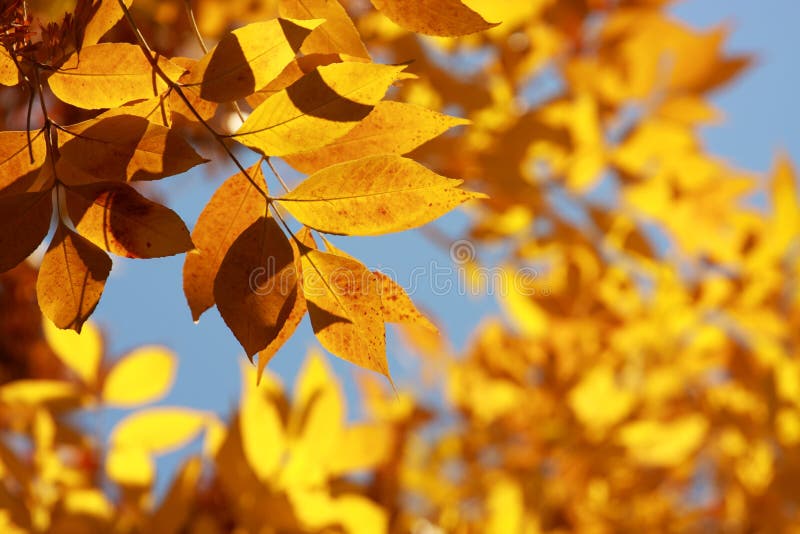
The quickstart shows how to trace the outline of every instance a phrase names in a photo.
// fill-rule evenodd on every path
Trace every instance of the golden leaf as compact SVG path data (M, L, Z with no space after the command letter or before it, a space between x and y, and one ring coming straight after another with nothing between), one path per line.
M480 15L465 5L459 0L371 0L374 6L392 21L405 28L415 32L434 36L453 37L470 34L490 29L499 24L486 22Z
M39 193L25 193L0 196L0 273L9 270L27 258L37 247L46 236L49 230L53 210L51 193L47 191Z
M116 407L134 407L138 405L157 401L165 396L173 384L177 365L176 355L161 347L141 347L124 356L116 362L105 379L102 392L102 400L104 404Z

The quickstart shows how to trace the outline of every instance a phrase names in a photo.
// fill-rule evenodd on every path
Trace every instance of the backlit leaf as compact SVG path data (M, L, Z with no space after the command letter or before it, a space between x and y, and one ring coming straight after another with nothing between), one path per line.
M258 218L233 242L221 263L214 282L214 297L221 315L249 356L265 348L279 333L297 298L297 273L292 248L282 230L271 216Z
M115 363L105 380L102 393L103 404L119 407L134 407L138 405L157 401L165 396L173 384L177 365L176 356L169 351L161 347L142 347L126 355Z
M385 334L378 278L364 266L355 260L311 249L306 249L302 251L303 288L313 329L320 343L333 354L362 367L376 371L388 377L389 373L385 350Z
M335 63L317 68L287 88L270 97L257 107L234 136L237 141L266 155L281 156L322 147L350 131L372 111L374 105L382 99L390 85L401 76L404 66L355 63Z
M338 0L281 0L278 5L280 15L285 18L304 19L321 19L325 21L321 26L317 27L305 41L300 49L303 54L342 54L356 58L371 59L351 19Z
M314 174L280 199L280 203L303 224L326 233L357 235L376 235L405 230L426 224L471 199L482 198L483 195L459 189L461 181L442 177L410 159L391 155L379 155L331 166Z
M470 123L467 120L449 116L415 105L390 101L384 101L377 104L371 113L346 135L319 149L290 155L284 158L290 165L304 173L311 173L334 164L357 159L370 155L389 154L403 155L408 153L453 127Z
M234 175L224 182L215 193L200 215L192 232L192 239L197 249L187 254L183 271L183 288L194 320L197 321L203 312L214 305L214 280L225 255L238 236L259 218L266 216L267 203L265 199L242 172ZM268 192L259 163L248 170L250 177L260 186L263 193Z
M124 16L123 11L119 5L118 0L100 0L99 6L87 24L84 30L83 35L82 47L85 47L97 44L102 37ZM124 0L124 4L129 8L134 0Z
M0 196L0 272L6 271L14 267L30 255L47 235L50 225L53 210L51 193L47 191L40 193L28 193Z
M228 34L205 56L196 65L185 83L189 86L200 86L200 98L214 102L225 102L241 99L262 88L276 77L291 62L303 41L315 27L322 23L321 19L305 21L297 20L274 19L269 21L253 23L239 28Z
M165 92L168 87L165 81L155 74L150 62L137 45L124 43L103 43L84 48L79 52L75 52L48 80L51 89L57 98L69 104L86 109L112 108L137 100L155 97ZM169 79L176 80L182 75L183 69L160 57L158 63Z
M208 417L204 413L188 409L167 407L160 407L139 411L126 418L116 425L109 439L113 447L128 448L138 448L148 453L159 454L165 453L179 448L195 437L204 429Z
M380 286L381 297L384 321L395 323L405 323L420 326L429 330L434 333L438 333L438 330L429 319L420 313L403 287L401 286L390 277L383 273L374 270L375 275L378 279Z
M44 320L43 324L45 336L49 345L62 362L78 375L85 384L93 386L96 382L103 355L103 345L102 338L98 329L92 322L85 323L80 334L70 330L61 330L50 321Z
M83 324L95 309L102 295L106 280L111 272L112 262L106 253L86 239L61 224L59 224L42 262L37 281L37 298L43 313L58 327L63 329L70 328L80 333Z
M42 132L30 132L30 145L27 132L5 131L0 133L0 193L23 193L41 167L46 157L46 147L45 138Z
M454 37L483 31L498 25L486 21L478 14L458 0L371 0L374 6L395 23L412 31L429 35L448 37Z
M159 179L184 172L195 166L207 161L196 153L178 132L133 115L119 115L90 120L64 128L59 134L60 158L56 165L56 172L60 180L69 185L77 185L101 181L121 182Z
M182 220L171 210L142 196L129 185L108 183L70 188L66 190L67 208L78 232L98 246L120 256L134 258L152 258L169 256L185 252L194 248L189 232Z
M8 52L4 47L0 47L0 85L11 86L17 85L20 82L18 70L14 61Z

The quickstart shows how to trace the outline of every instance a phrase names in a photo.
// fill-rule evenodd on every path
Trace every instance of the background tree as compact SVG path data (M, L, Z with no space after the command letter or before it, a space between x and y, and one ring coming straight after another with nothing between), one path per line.
M308 532L497 532L744 531L791 532L796 523L800 399L797 183L787 155L764 177L737 170L705 151L698 129L718 117L708 95L737 77L751 60L724 52L726 29L697 32L668 16L669 2L641 0L555 2L278 0L273 2L138 2L4 2L0 68L5 130L0 135L0 262L5 270L0 315L2 342L0 522L7 531ZM214 304L257 368L243 361L241 402L228 416L156 402L170 391L178 363L164 348L142 347L111 361L96 326L86 320L100 297L113 255L147 258L187 252L183 287L194 319ZM455 354L400 286L329 243L324 234L373 235L417 227L474 197L470 207L469 248L452 250L471 283L497 295L507 320L487 318L463 354ZM383 322L396 322L443 394L440 403L425 402L420 391L393 391L384 378L365 373L360 380L362 415L348 417L342 390L318 350L311 352L291 393L265 367L307 310L320 345L336 355L388 377ZM240 171L220 185L190 234L174 212L149 200L129 184L159 179L226 158ZM156 495L155 460L188 444L182 467L163 495ZM35 311L32 266L22 261L49 232L52 243L40 263L36 292L45 320ZM108 439L93 432L91 423L117 407L129 410ZM277 157L308 178L290 187L273 164ZM243 145L263 156L252 168L242 164ZM189 46L200 46L205 55L183 58Z

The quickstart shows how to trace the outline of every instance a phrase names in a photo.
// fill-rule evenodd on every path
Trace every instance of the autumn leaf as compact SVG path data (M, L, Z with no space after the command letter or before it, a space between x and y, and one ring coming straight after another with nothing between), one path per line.
M469 192L458 188L462 181L442 177L410 159L391 155L379 155L331 166L312 175L293 190L279 199L280 203L303 224L326 233L354 235L376 235L405 230L426 224L471 199L484 198L481 194Z
M207 424L208 416L204 413L188 409L168 407L160 407L139 411L124 419L115 426L110 438L112 446L120 449L135 448L150 454L162 454L179 448L201 432Z
M97 381L103 356L103 341L99 330L91 321L84 324L80 334L70 330L62 330L49 321L44 319L43 324L44 333L49 345L62 362L79 376L86 385L94 387Z
M419 326L424 328L435 334L439 331L432 322L419 311L403 287L401 286L390 277L383 273L377 271L373 271L379 282L384 322L403 323Z
M361 367L378 372L389 377L389 373L385 350L385 333L380 296L380 289L377 277L360 263L352 259L312 249L302 249L301 253L303 273L302 285L313 329L320 343L333 354Z
M285 18L305 19L321 19L325 21L321 26L317 27L305 41L300 49L304 55L317 54L342 54L349 57L370 60L370 56L365 47L353 22L338 0L281 0L278 5L280 15Z
M307 312L307 307L304 295L301 289L303 280L299 277L296 283L296 297L278 332L266 347L258 353L257 382L260 383L264 370L276 353L292 335ZM316 248L311 232L304 227L295 237L299 242L310 248ZM290 242L294 256L295 272L302 278L302 265L300 252L297 244L293 238Z
M220 265L214 283L214 298L221 315L250 357L264 348L277 337L297 298L297 275L293 251L284 233L272 217L266 216L258 219L242 232L231 245Z
M87 47L78 52L73 53L48 79L49 86L57 98L71 105L86 109L96 109L117 107L132 101L151 98L164 93L168 88L167 83L156 74L150 62L138 46L125 43L103 43ZM182 75L183 69L163 58L158 58L158 65L170 80L176 80Z
M144 118L131 115L120 115L91 120L63 128L59 132L60 157L56 165L56 172L60 180L69 185L78 185L101 181L125 182L131 181L155 180L184 172L195 166L207 162L175 131L151 122Z
M99 302L112 266L111 260L102 250L61 223L57 227L55 234L41 264L36 289L38 301L43 313L58 327L64 329L68 328L80 332L83 324L91 314Z
M45 160L46 148L45 138L42 132L30 132L30 144L28 132L5 131L0 133L0 194L11 193L24 193Z
M335 63L317 68L287 88L271 96L256 108L233 137L243 144L268 156L281 156L322 147L345 134L352 129L372 111L374 105L383 98L389 86L400 77L404 67L355 62L351 63Z
M0 273L9 270L27 258L38 246L48 233L53 209L51 192L13 194L0 196Z
M189 232L182 220L171 210L144 197L127 184L108 183L77 187L66 189L67 208L78 232L101 248L120 256L134 258L152 258L169 256L185 252L194 248Z
M104 404L116 407L132 407L159 400L167 394L174 381L177 364L176 355L161 347L141 347L124 356L116 362L106 377L103 385L102 400Z
M97 44L102 37L123 17L123 12L119 5L118 0L100 0L99 4L92 17L86 25L83 32L82 48ZM133 0L124 0L124 4L128 7L132 5Z
M405 28L415 32L434 36L451 37L466 35L486 30L498 25L498 23L490 23L486 21L478 14L458 0L371 0L373 5L392 21Z
M183 273L183 287L194 321L198 320L203 312L215 304L213 288L215 278L225 255L235 240L254 222L267 214L267 204L264 195L267 189L259 163L247 170L253 181L261 187L261 191L256 190L252 182L241 172L234 175L224 182L215 193L200 215L192 232L192 239L197 249L186 255Z
M353 160L372 155L389 154L403 155L410 152L453 127L468 124L468 120L452 117L419 106L398 102L384 101L378 103L370 114L349 132L331 143L319 149L292 154L284 157L285 161L301 172L311 173L337 163Z
M11 86L16 86L19 82L19 75L17 67L12 57L4 47L0 46L0 85Z
M188 87L200 86L200 98L219 103L241 99L262 88L275 78L294 58L303 41L322 20L298 20L277 19L269 21L253 23L239 28L228 34L207 54L195 65L185 83Z
M155 125L168 128L172 126L172 115L176 112L172 106L173 102L170 97L174 94L169 92L169 95L162 95L149 99L127 104L119 107L110 109L97 116L96 119L101 119L125 115L131 115L136 117L140 117ZM80 132L70 131L61 136L62 138L71 137ZM172 137L172 142L180 145L182 140L176 142L174 135L167 134L168 137ZM64 128L70 130L77 125L73 125Z
M183 119L191 124L197 120L195 113L205 121L211 120L217 112L219 105L218 103L203 99L200 94L202 86L192 85L187 85L194 69L196 69L197 61L193 59L180 57L171 58L172 62L186 69L186 73L181 76L178 81L182 86L181 94L188 100L188 105L181 96L178 91L171 91L168 96L167 101L171 110L174 115Z

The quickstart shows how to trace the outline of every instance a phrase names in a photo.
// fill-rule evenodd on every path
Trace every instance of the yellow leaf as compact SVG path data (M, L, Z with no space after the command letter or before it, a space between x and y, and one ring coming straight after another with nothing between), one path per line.
M280 15L285 18L305 19L321 19L325 21L322 25L315 29L305 41L300 49L304 55L317 54L341 54L355 58L371 59L352 21L346 11L337 0L281 0L278 5Z
M185 462L176 476L168 492L162 501L157 511L150 516L150 526L144 530L160 534L179 533L183 524L187 524L195 504L197 486L202 482L203 468L202 458L192 457Z
M182 220L173 211L142 196L128 184L105 183L66 189L67 208L78 232L97 245L119 256L134 258L151 258L170 256L194 249L189 232Z
M0 133L0 193L4 194L11 193L21 193L26 192L27 187L35 177L37 172L41 167L47 152L45 138L41 131L37 132L30 132L30 145L27 132L5 131Z
M172 386L174 381L177 364L175 355L164 348L155 346L140 348L126 355L114 365L105 380L102 393L102 399L105 404L117 407L131 407L156 401L164 397Z
M5 48L5 47L0 46L0 85L11 86L15 86L20 82L18 70L13 59Z
M27 258L37 247L46 236L48 232L52 215L52 194L48 191L40 193L26 193L0 196L0 273L9 270Z
M80 377L85 384L93 386L96 382L103 355L103 342L99 331L93 323L89 322L85 324L80 334L73 331L60 329L47 319L43 323L45 337L51 348L61 361Z
M375 7L395 23L413 32L436 36L453 37L484 31L498 25L486 21L478 14L458 0L371 0Z
M83 31L83 36L82 47L85 47L97 44L102 37L124 16L123 11L119 5L118 0L101 0L96 10ZM129 8L134 0L124 0L124 4Z
M109 479L123 486L141 488L149 487L155 479L155 466L153 460L147 452L135 446L127 447L112 447L106 456L105 465L105 470Z
M178 132L150 122L145 118L132 115L105 116L66 127L59 132L59 147L60 157L56 165L56 173L61 181L69 185L78 185L100 181L125 182L129 181L154 180L182 173L207 161L197 154L194 150Z
M579 421L593 431L601 433L622 420L633 410L635 395L629 391L623 389L617 385L613 369L607 366L598 366L586 374L582 379L569 393L569 404Z
M192 233L192 240L197 248L186 256L183 272L183 288L194 320L197 321L203 312L215 304L213 291L215 278L225 255L235 241L253 222L266 215L266 200L241 171L225 181L214 194L200 215ZM268 192L259 163L249 169L248 173L264 194Z
M19 380L8 383L0 387L0 403L10 405L30 405L34 406L51 403L60 403L66 401L78 400L79 392L75 385L70 383L56 380L36 379Z
M62 222L58 226L40 267L36 289L39 305L44 315L50 319L56 326L63 329L70 328L80 333L83 324L95 309L102 295L106 281L111 271L112 263L108 255L89 241L65 227Z
M332 454L328 470L332 476L339 476L367 469L374 469L391 460L391 456L395 443L395 432L389 425L375 424L358 424L344 429L339 439L339 443L336 447L336 454Z
M243 365L242 386L243 390L239 416L239 423L241 430L242 446L245 458L261 481L267 483L272 482L286 451L286 442L282 420L275 404L269 399L265 390L258 387L254 382L252 372Z
M270 21L253 23L237 29L223 37L216 47L203 57L192 70L186 83L189 87L200 86L200 98L219 103L241 99L264 87L281 73L284 68L293 60L303 41L323 20L295 20L275 19Z
M285 89L274 94L257 107L234 136L237 141L266 155L280 156L319 148L346 134L371 112L375 104L382 99L390 85L399 78L405 67L353 62L349 63L335 63L319 67Z
M327 531L329 527L336 525L341 526L343 532L350 534L380 534L388 531L388 519L386 511L378 505L365 497L352 494L343 494L333 497L326 492L316 489L305 489L290 492L289 496L294 512L305 528L311 531Z
M155 73L143 51L136 45L125 43L103 43L87 47L78 52L73 53L67 60L48 80L51 89L57 98L71 105L86 109L96 109L117 107L132 101L152 98L165 92L168 87L165 81ZM158 58L158 65L170 80L176 80L182 75L183 69L163 58Z
M453 127L468 124L468 120L452 117L415 105L390 101L384 101L377 104L371 113L346 135L319 149L290 155L283 158L291 165L303 173L311 173L331 165L372 155L387 154L403 155L408 153Z
M125 449L136 448L148 453L161 454L180 448L198 435L205 428L207 416L201 412L180 408L160 407L136 412L123 420L115 426L110 439L112 447Z
M172 115L175 111L171 107L171 95L163 95L113 108L97 116L95 120L126 115L140 117L157 126L168 128L172 125ZM177 164L184 164L183 159L197 159L199 164L206 160L196 155L190 155L189 150L193 150L184 140L173 133L164 133L163 138L169 141L172 161L162 162L173 167ZM114 137L103 139L86 139L85 146L91 146L102 153L103 149L97 143L118 143L126 135L131 133L126 131L117 131ZM63 133L60 139L76 138L69 133ZM143 175L146 168L138 169L128 174L139 173ZM74 134L73 128L80 125L73 125L64 128ZM100 176L104 175L104 168L95 166L95 169L100 170ZM149 156L157 161L158 153ZM156 136L152 135L154 128L149 137L151 142ZM114 161L107 161L111 165L120 165ZM164 170L156 168L156 174ZM86 164L88 162L77 159L82 163ZM133 143L139 143L134 138ZM163 149L169 146L165 143Z
M376 276L358 261L315 250L302 249L303 288L313 329L320 343L333 354L364 368L375 371L389 377L388 365L385 350L385 334L380 295L380 287Z
M708 428L708 421L701 415L687 415L668 422L663 422L656 420L640 420L624 426L619 432L619 440L627 449L632 458L643 465L658 467L675 467L687 460L701 445L706 435Z
M231 245L220 265L214 281L214 298L220 313L227 324L244 348L247 355L251 356L267 347L278 335L283 324L289 315L297 298L297 272L292 248L285 235L273 218L268 216L260 218L251 224Z
M411 229L425 224L450 211L467 200L484 197L479 194L459 189L461 181L442 177L410 159L392 155L379 155L334 165L312 175L296 188L279 199L280 203L296 218L305 225L326 233L356 235L375 235Z
M388 276L380 272L374 271L380 284L380 288L384 321L395 323L405 323L422 327L434 333L438 333L438 330L429 319L420 313L409 296L403 288Z

